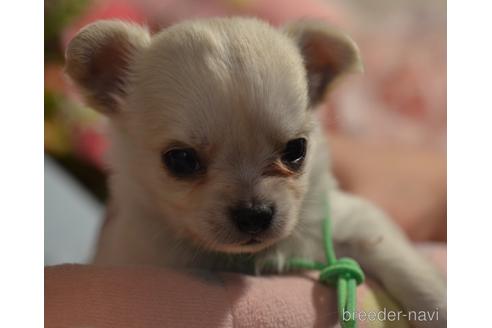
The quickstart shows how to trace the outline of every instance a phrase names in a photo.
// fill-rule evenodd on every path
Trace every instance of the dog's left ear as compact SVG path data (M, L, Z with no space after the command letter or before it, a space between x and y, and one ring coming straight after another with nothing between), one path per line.
M311 106L315 106L320 103L334 82L346 73L359 72L363 71L362 63L360 59L358 48L352 39L321 21L309 20L304 20L292 23L284 25L284 32L295 41L304 59L304 63L307 73L309 98Z

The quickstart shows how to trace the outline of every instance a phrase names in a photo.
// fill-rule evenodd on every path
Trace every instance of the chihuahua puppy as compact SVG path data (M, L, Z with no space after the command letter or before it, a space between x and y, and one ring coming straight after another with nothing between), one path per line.
M439 311L439 321L417 322L417 326L446 327L446 286L443 277L417 253L401 231L383 213L368 202L339 190L329 168L329 153L314 111L327 91L344 74L362 70L358 50L352 40L319 21L303 21L290 24L279 30L259 20L247 18L216 18L182 22L151 36L145 28L120 21L100 21L87 26L70 42L66 54L66 72L80 89L88 103L109 118L111 147L108 160L111 171L110 182L113 216L103 231L95 262L103 264L144 264L224 270L247 271L251 264L260 273L266 261L274 261L280 273L287 258L299 257L323 261L322 228L326 203L330 206L335 246L338 254L355 258L367 273L380 281L407 310Z

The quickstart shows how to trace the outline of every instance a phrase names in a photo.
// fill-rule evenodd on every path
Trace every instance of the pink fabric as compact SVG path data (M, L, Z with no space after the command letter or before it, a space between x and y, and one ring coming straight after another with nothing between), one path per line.
M106 267L75 265L63 265L45 268L45 327L119 327L123 328L138 327L234 327L238 328L261 327L337 327L336 297L333 289L317 283L313 274L285 276L268 276L256 277L229 273L179 272L162 268L140 267ZM375 283L370 281L358 288L358 308L366 310L380 309L384 307L398 309L394 301ZM446 246L426 246L424 251L445 273L446 267ZM371 322L369 327L379 327L378 323ZM365 322L360 322L359 327L368 327ZM404 321L398 326L407 326Z
M72 265L64 265L45 268L45 327L203 327L204 325L212 327L232 327L232 317L226 289L220 280L212 281L200 279L192 275L159 268L106 268L94 266Z

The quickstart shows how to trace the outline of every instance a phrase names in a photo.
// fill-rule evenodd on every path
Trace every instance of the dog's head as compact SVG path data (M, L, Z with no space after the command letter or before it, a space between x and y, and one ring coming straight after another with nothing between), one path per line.
M321 101L326 91L340 75L361 68L357 50L350 39L319 22L305 21L291 24L279 30L255 19L233 18L185 22L168 28L153 36L142 27L118 21L99 21L85 28L71 42L66 53L66 72L81 89L89 104L109 117L115 129L113 166L117 175L137 183L146 193L145 197L175 232L210 250L234 253L258 251L289 235L297 224L300 209L305 193L312 155L312 133L315 126L311 109Z

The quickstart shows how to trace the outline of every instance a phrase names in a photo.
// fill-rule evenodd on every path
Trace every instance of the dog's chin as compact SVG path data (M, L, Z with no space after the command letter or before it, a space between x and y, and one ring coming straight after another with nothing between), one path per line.
M259 243L249 244L224 244L217 247L216 247L215 251L217 251L223 253L233 254L256 253L260 252L265 249L272 245L272 243L258 242Z

